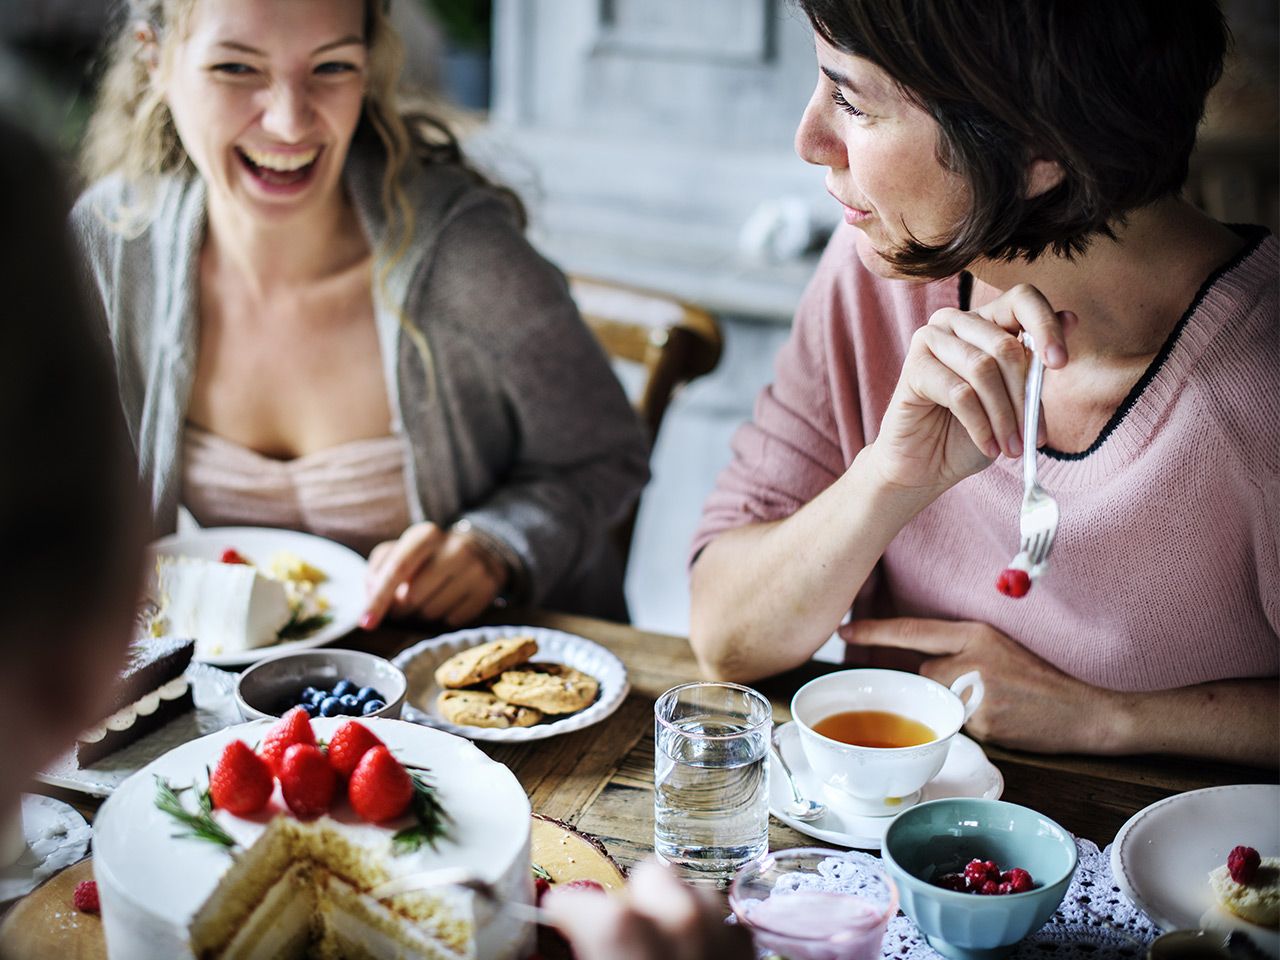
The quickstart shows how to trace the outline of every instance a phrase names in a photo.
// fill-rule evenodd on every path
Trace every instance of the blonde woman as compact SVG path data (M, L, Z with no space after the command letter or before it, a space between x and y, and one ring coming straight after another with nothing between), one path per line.
M647 450L640 427L596 343L577 315L560 274L522 238L519 204L468 168L443 126L398 112L393 92L401 58L381 0L135 0L117 38L85 148L85 169L94 182L73 215L114 344L122 397L160 534L174 528L180 504L202 524L250 523L302 529L337 539L371 555L367 629L389 616L418 616L457 625L475 618L499 597L617 618L625 617L617 557L610 555L608 531L634 501L647 475Z

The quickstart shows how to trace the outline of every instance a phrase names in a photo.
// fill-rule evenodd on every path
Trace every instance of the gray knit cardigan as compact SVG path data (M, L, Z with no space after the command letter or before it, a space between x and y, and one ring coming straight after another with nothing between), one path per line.
M395 433L407 437L410 516L447 525L463 517L508 550L517 570L518 601L619 619L625 617L619 561L608 533L633 504L648 476L647 440L607 360L571 301L563 275L526 242L506 202L452 166L436 165L418 168L406 186L415 214L412 244L375 293L375 315ZM115 350L121 399L150 497L157 536L174 530L179 506L185 414L196 369L198 337L198 255L205 229L205 187L198 175L165 178L154 197L154 213L140 233L119 228L132 191L117 177L94 184L78 201L71 217ZM383 163L378 150L353 145L343 178L375 255L375 278L385 263L388 226L380 200ZM398 311L425 337L434 364L430 371L397 318Z

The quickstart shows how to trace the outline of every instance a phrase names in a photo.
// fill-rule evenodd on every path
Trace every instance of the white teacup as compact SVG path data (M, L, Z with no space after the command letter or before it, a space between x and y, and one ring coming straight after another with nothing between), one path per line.
M20 799L11 809L0 814L0 869L10 866L20 858L27 849Z
M985 693L980 675L976 670L960 676L949 688L917 674L885 669L857 669L830 673L805 684L792 698L791 708L807 763L823 782L828 799L858 815L891 816L917 801L923 786L938 774L945 762L953 738L978 707ZM901 747L858 746L818 734L813 727L825 718L847 711L886 711L924 724L935 734L934 739L920 745ZM967 703L961 698L966 690L972 690Z

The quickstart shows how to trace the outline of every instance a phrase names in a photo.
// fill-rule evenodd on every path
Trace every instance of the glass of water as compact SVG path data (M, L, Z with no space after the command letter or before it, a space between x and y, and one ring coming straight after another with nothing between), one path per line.
M660 859L674 866L686 879L727 880L740 865L766 854L768 847L768 770L766 761L773 713L768 698L747 687L729 683L697 682L676 686L660 696L655 705L655 851Z

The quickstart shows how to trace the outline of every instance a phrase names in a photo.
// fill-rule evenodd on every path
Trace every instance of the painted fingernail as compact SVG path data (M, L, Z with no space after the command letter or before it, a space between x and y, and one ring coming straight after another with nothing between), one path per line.
M366 613L360 618L359 625L362 629L371 630L376 628L378 624L378 619L371 613Z
M1022 452L1022 442L1020 437L1015 434L1011 434L1007 441L1007 449L1009 452L1009 456L1014 457L1020 456Z
M1067 361L1067 355L1065 350L1059 345L1055 343L1050 343L1045 352L1045 358L1047 365L1056 367L1065 365Z

